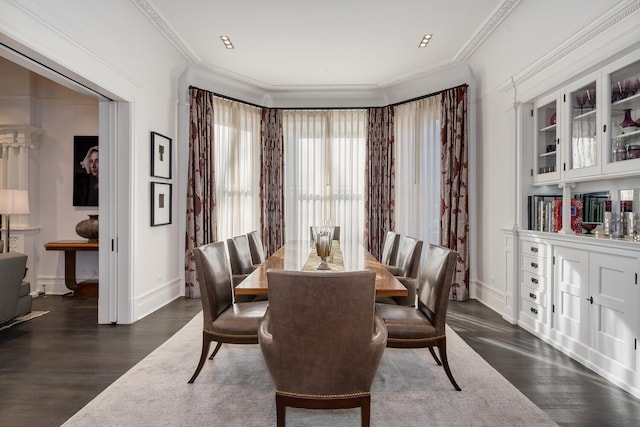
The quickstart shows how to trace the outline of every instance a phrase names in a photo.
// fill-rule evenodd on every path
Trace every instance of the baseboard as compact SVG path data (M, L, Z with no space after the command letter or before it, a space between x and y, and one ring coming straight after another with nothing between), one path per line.
M134 303L134 321L139 320L159 309L163 307L167 304L181 296L181 287L183 282L178 277L168 282L161 285L135 298Z
M496 289L481 281L474 281L471 288L470 297L477 300L489 308L501 315L504 315L505 302L505 293Z
M67 294L72 291L66 287L65 283L64 278L61 278L53 276L39 276L36 280L36 287L31 290L39 294L54 295L63 295Z

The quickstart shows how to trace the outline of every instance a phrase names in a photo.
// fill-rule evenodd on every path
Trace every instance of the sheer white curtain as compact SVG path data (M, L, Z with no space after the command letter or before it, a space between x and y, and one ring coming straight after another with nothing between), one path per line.
M218 238L221 240L238 235L260 228L260 193L259 188L260 170L260 139L261 109L238 102L216 97L214 101L214 147L217 202L217 220Z
M309 227L324 224L339 225L341 242L362 242L364 227L364 172L367 114L366 110L283 110L283 130L285 137L285 234L286 240L309 238Z
M436 95L424 99L395 106L396 178L395 213L396 217L396 232L418 238L425 242L425 246L429 243L439 244L440 200L440 96Z

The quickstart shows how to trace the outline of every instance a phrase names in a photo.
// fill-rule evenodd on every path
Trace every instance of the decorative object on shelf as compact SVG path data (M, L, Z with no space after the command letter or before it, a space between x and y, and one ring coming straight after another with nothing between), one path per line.
M636 144L631 144L627 145L626 150L627 148L627 159L631 159L640 158L640 144L634 143Z
M629 88L629 94L631 95L635 95L640 87L640 78L636 77L630 79Z
M316 254L320 257L321 261L316 268L318 270L330 270L327 260L331 254L334 230L334 226L324 226L320 227L314 227L315 236Z
M586 93L585 93L580 92L576 94L576 102L580 108L580 114L582 114L584 105L586 104L587 100L587 98Z
M613 144L612 155L612 161L617 162L615 161L620 161L628 159L627 158L627 151L626 147L620 138Z
M155 226L171 224L172 220L172 184L156 182L151 182L151 226Z
M602 223L594 222L582 222L581 225L585 232L584 234L592 234L592 232L597 226L601 224Z
M0 214L3 215L3 221L6 217L6 226L7 230L6 237L6 251L9 252L11 247L10 232L10 216L14 214L29 214L29 205L28 190L0 189Z
M556 117L556 113L554 112L551 117L550 120L550 125L556 125L557 121Z
M638 127L638 124L632 119L631 114L632 109L625 109L624 112L624 117L623 121L618 125L621 126L623 133L628 133L636 131Z
M76 225L76 233L80 236L88 239L88 242L92 243L94 242L98 242L99 232L99 220L97 214L93 214L89 216L88 214L89 218L81 221Z
M170 179L172 170L172 139L155 132L151 132L151 176L161 178Z

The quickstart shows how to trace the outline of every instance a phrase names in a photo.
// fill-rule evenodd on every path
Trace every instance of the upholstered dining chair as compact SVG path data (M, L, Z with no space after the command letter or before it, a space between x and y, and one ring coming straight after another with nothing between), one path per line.
M229 255L229 261L231 268L233 288L237 287L257 266L253 262L249 242L247 235L241 235L228 239L227 240L227 247ZM254 300L256 296L250 295L242 295L234 297L236 302L248 302Z
M333 240L341 241L340 240L340 226L333 226L334 228ZM310 226L310 242L314 242L316 237L314 231L315 226Z
M277 426L284 426L286 407L318 409L360 408L363 427L370 425L370 389L386 344L386 330L383 322L375 312L374 304L375 290L375 272L371 270L344 272L306 272L279 270L269 270L267 274L269 290L269 307L258 331L259 342L264 358L275 384L276 392Z
M420 267L420 260L422 255L423 241L407 236L402 235L399 240L395 265L384 265L408 290L408 295L403 297L382 297L377 299L377 303L386 303L410 306L415 306L416 294L418 287L418 278Z
M216 341L217 345L209 359L213 359L223 343L240 344L258 344L257 330L268 306L267 301L234 303L232 296L231 276L228 265L224 242L216 242L193 249L195 259L198 282L200 287L204 321L201 356L197 368L188 383L193 383L199 374L207 358L211 342Z
M377 311L384 321L388 330L387 347L406 348L428 348L432 356L438 365L443 367L452 385L457 391L461 390L453 377L448 362L446 350L446 318L449 294L456 267L457 255L455 251L443 247L430 244L426 253L418 295L417 308L387 304L376 304ZM434 347L438 348L440 359L434 352Z
M386 233L385 240L383 246L380 262L385 265L395 265L399 244L400 238L401 236L393 231L389 231Z
M265 260L265 256L264 247L260 233L257 229L247 234L250 251L253 265L257 265L262 264Z

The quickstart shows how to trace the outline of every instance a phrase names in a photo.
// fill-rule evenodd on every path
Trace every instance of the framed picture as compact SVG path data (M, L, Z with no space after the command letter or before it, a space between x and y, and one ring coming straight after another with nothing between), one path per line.
M98 206L98 186L99 164L99 149L98 136L74 136L73 159L73 206Z
M172 161L172 141L171 139L156 132L151 132L151 176L161 178L171 179Z
M155 226L171 224L172 220L171 211L172 213L172 184L157 182L151 182L151 226Z

